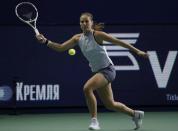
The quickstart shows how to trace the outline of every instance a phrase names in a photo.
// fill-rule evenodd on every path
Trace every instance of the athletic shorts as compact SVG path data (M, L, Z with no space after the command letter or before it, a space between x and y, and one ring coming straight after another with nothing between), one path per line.
M110 82L111 84L112 80L113 82L116 76L116 71L114 67L114 65L110 64L108 67L101 69L95 73L100 73L104 75L104 76L108 81L109 84Z

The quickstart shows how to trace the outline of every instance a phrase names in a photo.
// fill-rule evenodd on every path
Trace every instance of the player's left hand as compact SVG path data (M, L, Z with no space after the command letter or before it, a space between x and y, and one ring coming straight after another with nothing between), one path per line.
M149 57L149 54L143 51L138 51L137 54L142 57L147 58Z

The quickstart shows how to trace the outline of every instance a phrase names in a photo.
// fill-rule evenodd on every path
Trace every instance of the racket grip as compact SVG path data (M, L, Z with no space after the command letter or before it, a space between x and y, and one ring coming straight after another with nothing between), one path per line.
M35 28L34 30L36 35L39 35L40 34L38 30L38 29Z

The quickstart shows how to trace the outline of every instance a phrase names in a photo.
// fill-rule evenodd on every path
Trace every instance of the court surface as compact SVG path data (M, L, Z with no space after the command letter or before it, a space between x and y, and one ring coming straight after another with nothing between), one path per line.
M0 115L0 131L88 131L88 126L90 122L89 115L88 113L59 113L55 114L32 114L10 115ZM141 131L178 131L178 112L145 112L145 117L143 121L143 125L141 129L138 130ZM108 113L99 113L98 116L102 130L103 131L132 131L134 127L134 125L131 120L130 117L124 114L120 113L110 112L106 112Z

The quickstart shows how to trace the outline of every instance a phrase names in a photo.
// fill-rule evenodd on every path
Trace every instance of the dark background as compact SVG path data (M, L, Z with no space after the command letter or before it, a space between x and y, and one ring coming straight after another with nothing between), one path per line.
M13 107L15 102L15 106L20 107L72 107L70 106L81 107L86 107L82 88L87 79L92 75L88 66L88 63L81 53L78 47L75 48L77 52L75 56L69 56L66 51L60 54L47 48L47 47L38 44L34 36L34 32L25 24L20 21L15 15L14 8L21 0L2 0L0 6L0 34L1 38L0 51L0 85L9 85L14 92L14 97L9 101L0 101L0 108ZM177 41L178 31L178 2L175 0L151 0L147 1L135 0L83 0L30 0L37 6L39 13L39 18L37 22L38 29L48 38L57 42L62 42L70 38L75 34L80 32L79 23L79 17L82 12L91 12L94 16L94 20L98 22L104 22L106 26L104 31L111 33L140 33L140 35L135 46L145 51L156 51L158 56L161 67L163 69L169 51L178 51L178 45ZM117 75L116 79L113 83L113 91L116 99L128 105L133 106L153 107L157 106L166 107L178 105L178 100L172 101L166 101L166 94L174 94L178 96L178 80L177 76L178 72L178 68L177 56L174 64L168 83L165 89L158 88L149 60L142 59L133 54L140 66L140 70L136 71L117 71ZM15 89L14 82L24 82L24 84L60 84L60 89L61 97L59 101L34 101L16 102L15 99ZM121 58L118 63L125 62ZM112 58L114 62L117 58ZM103 105L99 101L99 105Z
M66 0L50 0L52 1L46 0L28 0L29 2L33 2L38 8L40 14L39 21L38 21L40 25L60 25L73 24L77 25L79 21L79 17L82 12L89 12L93 13L96 21L104 22L107 24L178 24L178 18L177 14L178 10L177 5L178 2L175 0L151 0L147 1L137 0L99 0L72 0L74 1ZM19 21L14 14L14 9L16 4L23 1L21 0L2 0L0 7L0 14L1 18L0 25L23 25Z

